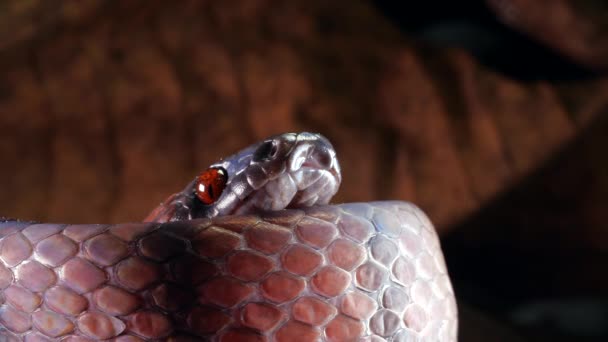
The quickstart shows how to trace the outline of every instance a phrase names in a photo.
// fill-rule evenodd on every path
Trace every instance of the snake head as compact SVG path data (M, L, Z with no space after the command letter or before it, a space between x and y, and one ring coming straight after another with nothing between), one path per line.
M187 185L184 190L171 196L147 217L146 221L161 222L260 212L327 204L337 191L341 181L340 168L333 145L321 134L305 133L289 133L273 136L213 164L209 168Z

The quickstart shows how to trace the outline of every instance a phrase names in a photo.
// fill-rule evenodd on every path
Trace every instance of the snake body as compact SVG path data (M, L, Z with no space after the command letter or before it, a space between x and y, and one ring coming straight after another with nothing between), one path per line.
M319 135L300 133L272 137L213 165L226 172L228 180L220 196L211 204L198 203L195 194L196 180L155 209L146 220L151 222L110 225L73 225L34 223L6 220L0 222L0 341L321 341L455 341L457 334L457 314L454 296L435 230L424 213L410 203L395 201L326 205L340 184L340 170L331 144Z

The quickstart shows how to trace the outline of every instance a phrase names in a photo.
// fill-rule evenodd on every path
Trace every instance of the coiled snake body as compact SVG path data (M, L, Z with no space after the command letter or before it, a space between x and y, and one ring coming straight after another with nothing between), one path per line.
M457 311L452 289L436 234L425 214L412 204L397 201L327 205L340 183L340 169L331 144L318 134L291 133L269 138L213 165L187 186L185 190L172 196L149 215L146 222L110 225L89 224L83 225L44 224L5 220L0 223L0 341L226 341L455 341L457 333Z

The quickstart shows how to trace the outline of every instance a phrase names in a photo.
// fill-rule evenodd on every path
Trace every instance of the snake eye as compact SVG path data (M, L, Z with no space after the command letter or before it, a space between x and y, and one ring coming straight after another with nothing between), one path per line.
M204 204L209 205L214 203L221 195L226 185L227 179L226 171L222 168L213 167L206 170L197 177L195 189L195 193L198 199Z

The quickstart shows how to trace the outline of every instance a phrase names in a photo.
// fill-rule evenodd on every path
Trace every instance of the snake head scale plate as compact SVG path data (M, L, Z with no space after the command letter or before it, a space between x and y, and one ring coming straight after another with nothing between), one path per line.
M340 168L334 148L326 138L319 134L303 132L277 135L250 146L239 152L215 163L189 183L184 190L171 196L151 213L145 220L157 222L177 221L228 215L252 213L264 211L272 211L288 208L296 208L327 204L337 191L341 182Z

